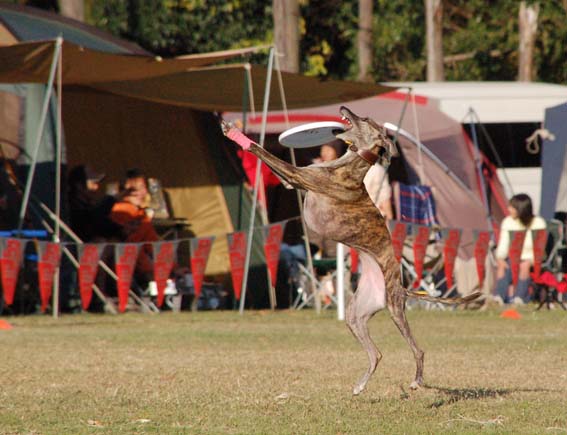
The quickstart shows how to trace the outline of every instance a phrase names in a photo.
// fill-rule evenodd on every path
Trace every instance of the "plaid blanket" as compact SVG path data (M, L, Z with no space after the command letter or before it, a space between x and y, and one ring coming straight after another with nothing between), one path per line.
M430 186L423 186L407 185L399 183L399 210L398 214L401 221L415 224L431 226L438 225L435 204Z

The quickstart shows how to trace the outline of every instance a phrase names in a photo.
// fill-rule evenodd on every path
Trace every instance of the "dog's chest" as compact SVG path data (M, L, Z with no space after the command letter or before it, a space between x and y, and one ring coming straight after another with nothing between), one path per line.
M326 236L330 236L336 232L338 210L335 201L325 196L308 191L306 194L304 204L304 215L307 226L312 230L321 235Z

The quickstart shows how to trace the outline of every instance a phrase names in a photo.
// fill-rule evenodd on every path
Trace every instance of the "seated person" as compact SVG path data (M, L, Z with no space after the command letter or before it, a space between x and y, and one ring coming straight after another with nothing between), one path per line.
M71 169L68 176L70 219L71 228L83 242L94 242L106 240L121 240L123 236L121 226L111 220L110 216L112 208L121 197L116 197L108 195L101 196L99 191L101 181L105 178L105 174L97 172L87 165L78 165Z
M510 215L505 218L501 224L499 240L496 251L497 265L497 278L495 299L501 303L507 302L522 303L528 302L530 297L528 291L530 269L534 262L533 245L532 235L530 230L543 229L547 228L545 220L538 216L534 216L531 199L527 194L519 194L512 197L509 202L508 209ZM508 256L510 244L510 238L509 231L513 230L528 230L526 234L521 255L521 259L519 273L519 280L515 292L511 285L512 277Z
M113 205L110 215L111 220L122 227L124 237L122 241L131 243L148 242L158 241L160 238L155 230L150 217L146 212L145 206L147 202L148 191L145 177L142 172L136 169L132 169L126 172L126 177L123 183L123 197ZM149 281L153 273L153 266L151 258L151 244L145 244L140 252L137 265L137 269L142 275L145 281Z

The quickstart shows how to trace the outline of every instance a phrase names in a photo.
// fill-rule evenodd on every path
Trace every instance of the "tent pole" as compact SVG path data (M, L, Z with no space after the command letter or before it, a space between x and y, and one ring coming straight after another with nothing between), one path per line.
M485 208L487 221L488 223L488 228L492 230L492 220L490 212L490 208L488 202L486 190L486 185L484 177L482 170L482 164L479 147L476 128L476 121L474 118L474 111L469 107L469 114L471 121L471 128L472 138L474 145L475 157L474 155L480 185L483 204Z
M397 125L401 128L409 101L412 88L408 88L409 91L406 94L400 115ZM380 181L379 187L376 199L377 199L382 189L384 182L388 175L388 169L391 163L389 158L387 165L383 167L385 168L384 173ZM394 136L392 141L397 148L398 146L399 129L396 129L394 135Z
M303 238L306 254L307 266L310 278L312 295L319 290L316 282L312 256L310 246L307 226L304 218L303 201L301 193L299 189L295 189L301 220L302 229L304 237ZM288 110L285 95L285 90L283 84L283 80L279 63L279 59L276 54L275 59L276 69L281 97L286 123L286 128L290 127ZM321 300L318 294L314 297L316 313L320 315L321 309ZM295 167L297 166L295 150L292 146L290 149L291 164Z
M44 131L44 128L47 116L56 71L62 45L62 38L58 37L55 41L54 53L49 75L39 123L33 151L31 165L28 174L24 194L21 205L18 223L18 233L22 231L23 226L33 180L38 157L38 153Z
M57 217L54 224L54 241L60 243L60 228L61 206L61 174L62 152L62 64L63 49L62 48L58 57L57 78L57 106L56 129L56 140L55 171L56 175L55 182L55 213ZM53 287L52 314L54 318L59 318L60 270L58 267L55 272Z
M412 88L410 90L412 102L412 106L414 121L414 128L417 140L418 146L418 160L421 184L426 184L425 175L423 167L422 144L420 137L419 126L417 118L417 112L416 110L415 95Z
M258 158L256 168L255 185L253 193L253 201L251 211L247 246L244 269L244 273L242 285L239 311L242 316L245 304L247 283L249 270L252 244L258 193L260 178L261 160ZM264 147L267 120L267 116L270 93L271 85L271 79L273 68L275 48L271 47L270 49L264 96L262 122L260 139L259 143L260 147Z

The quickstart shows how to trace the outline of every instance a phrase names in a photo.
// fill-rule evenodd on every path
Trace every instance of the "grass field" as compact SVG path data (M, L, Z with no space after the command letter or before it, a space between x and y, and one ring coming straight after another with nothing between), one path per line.
M55 320L46 316L4 318L15 327L9 331L0 331L0 434L375 434L454 433L567 434L567 313L560 310L536 312L525 309L521 320L501 319L497 309L486 311L437 311L411 310L408 315L418 341L426 353L425 388L415 392L407 389L415 370L412 355L387 315L380 313L371 322L372 332L384 357L367 389L360 397L351 397L351 387L366 367L366 357L342 322L338 322L330 310L317 317L314 311L248 312L242 317L233 312L216 312L108 315L74 315Z

